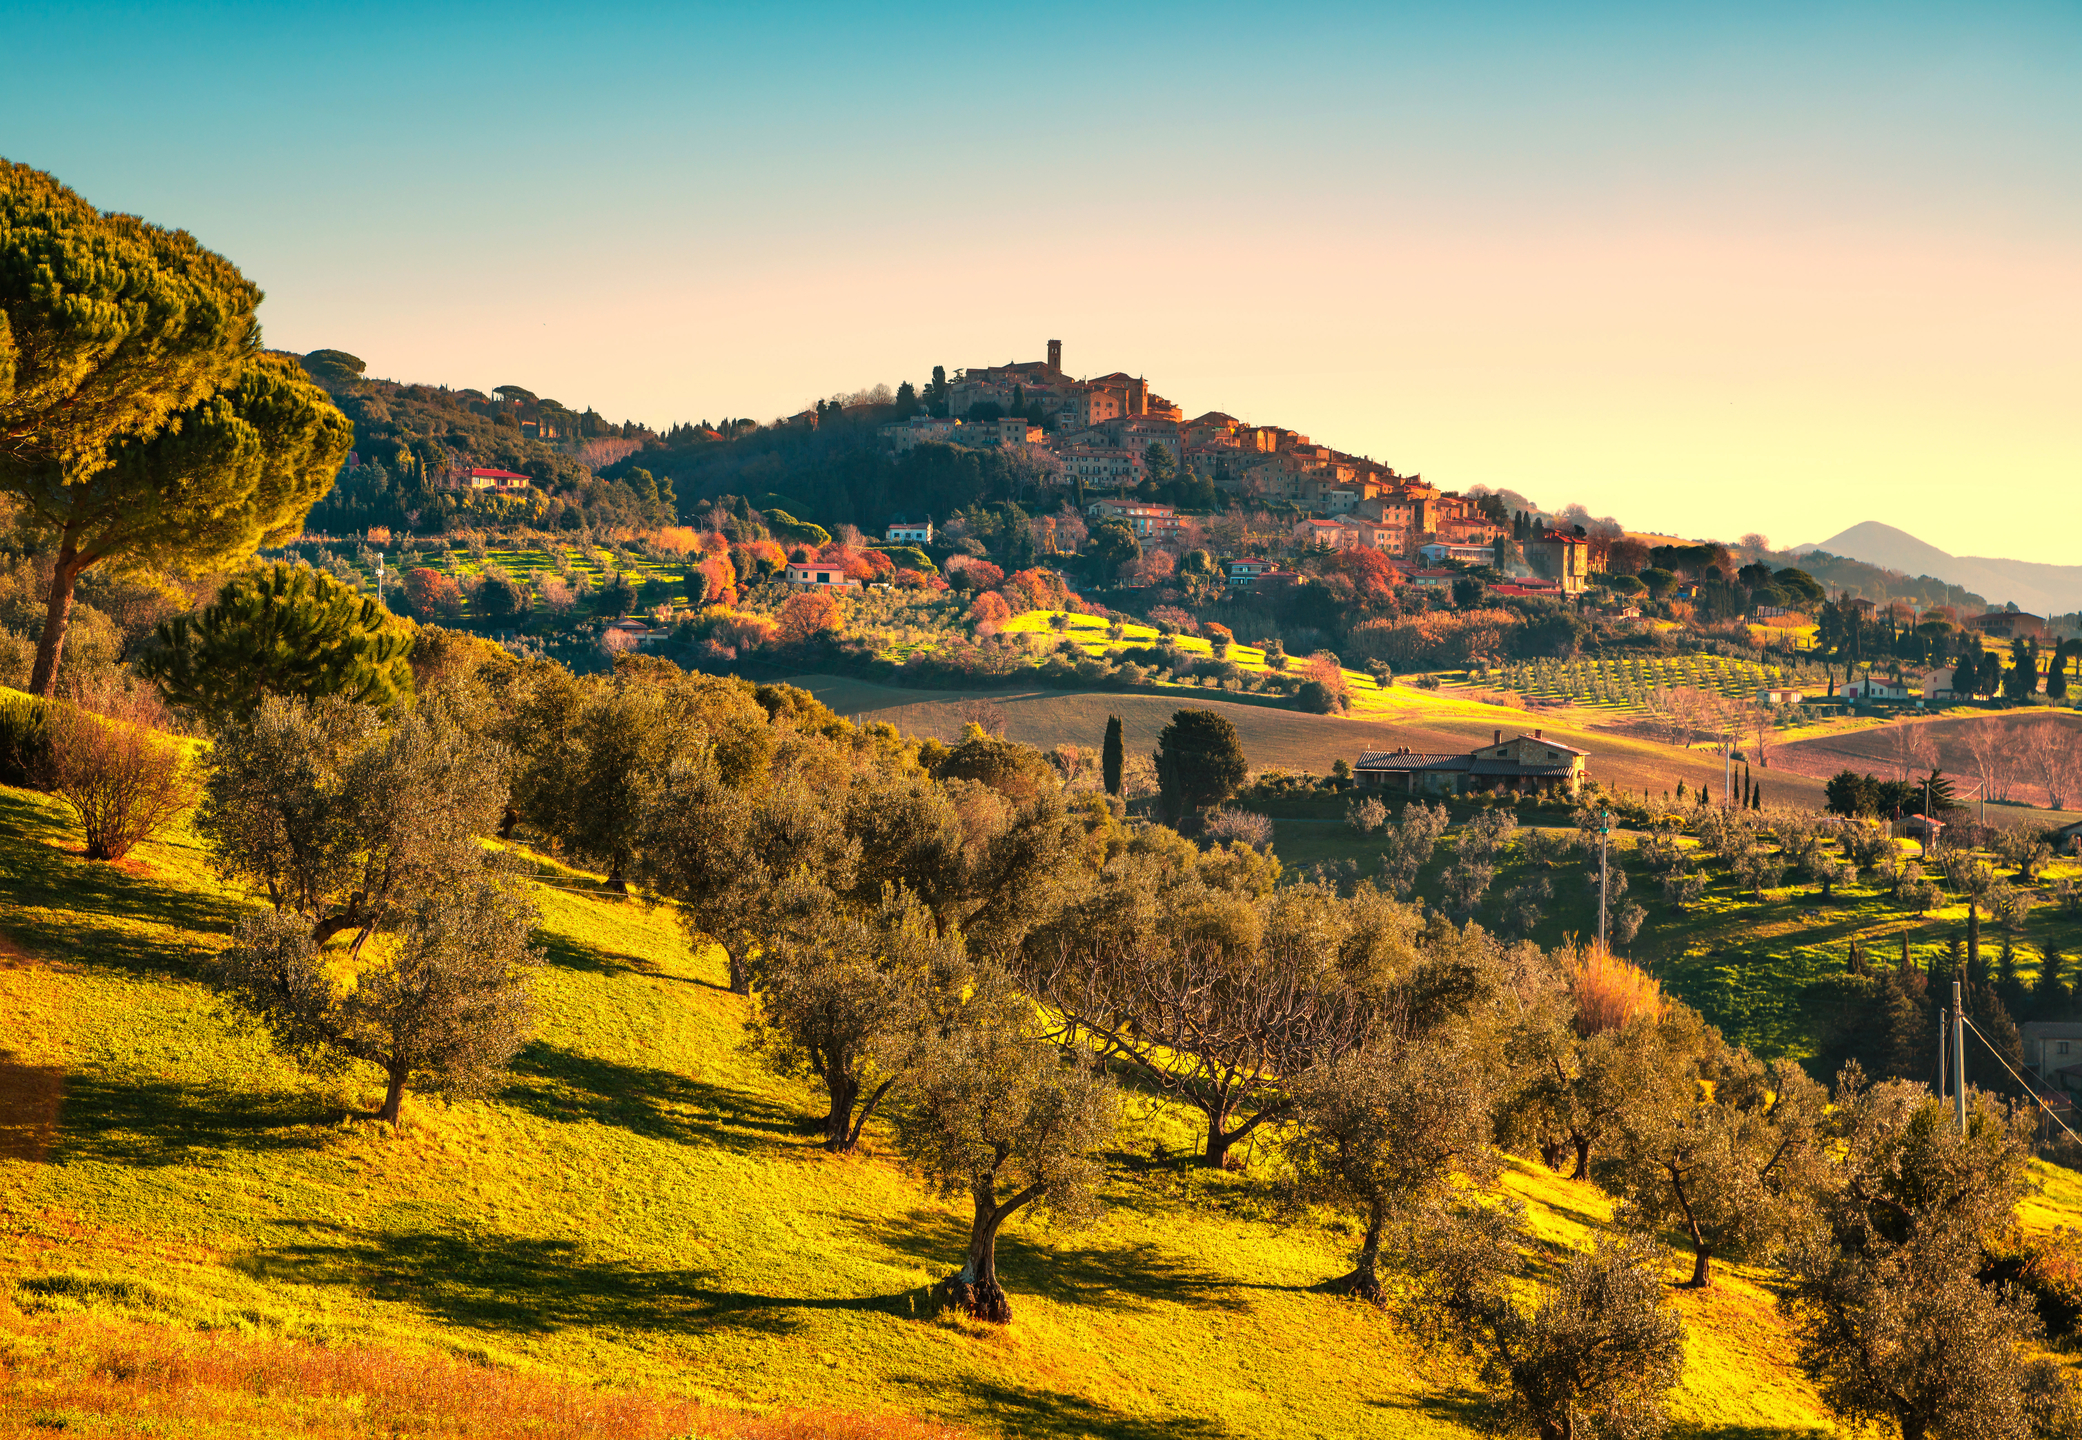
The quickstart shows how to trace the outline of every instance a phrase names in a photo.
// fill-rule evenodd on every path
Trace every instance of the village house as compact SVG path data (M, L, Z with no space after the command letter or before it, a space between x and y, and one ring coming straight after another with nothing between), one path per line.
M526 475L501 469L472 468L463 473L464 484L473 491L488 490L498 492L526 490L532 486L532 478Z
M1498 729L1491 745L1465 754L1416 753L1406 749L1362 752L1352 771L1360 788L1428 795L1449 795L1491 792L1577 795L1586 776L1589 752L1544 738L1543 729L1506 741Z
M977 449L991 448L1008 443L1041 443L1045 432L1022 417L970 421L919 415L879 428L898 453L904 453L924 441L955 444Z
M1450 560L1472 565L1493 565L1495 560L1495 545L1452 544L1440 542L1432 542L1417 547L1417 558L1427 567L1437 567Z
M1227 583L1230 588L1251 588L1262 578L1278 573L1279 567L1274 560L1260 558L1243 558L1229 561Z
M923 545L932 543L935 531L930 516L915 520L900 517L893 518L886 527L885 536L887 541Z
M1537 577L1558 583L1565 595L1579 595L1588 586L1589 566L1589 542L1586 537L1555 529L1540 529L1519 541L1527 565Z
M2044 635L2047 623L2043 617L2020 611L1994 611L1965 621L1967 628L1978 630L1992 637L2011 638L2038 638Z
M786 577L789 583L812 588L860 588L860 581L846 577L843 565L837 563L809 560L798 562L791 561L787 566Z
M1136 501L1098 500L1087 506L1087 514L1093 518L1123 520L1139 538L1164 540L1176 537L1182 524L1174 506L1166 504Z

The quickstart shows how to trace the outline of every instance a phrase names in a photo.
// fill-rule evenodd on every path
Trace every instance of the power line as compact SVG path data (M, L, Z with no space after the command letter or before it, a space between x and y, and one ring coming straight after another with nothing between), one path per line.
M1971 1020L1961 1017L1967 1029L1971 1029L1998 1062L2023 1087L2050 1119L2071 1137L2082 1143L2082 1135L2078 1135L2047 1105L2034 1086L2015 1070Z

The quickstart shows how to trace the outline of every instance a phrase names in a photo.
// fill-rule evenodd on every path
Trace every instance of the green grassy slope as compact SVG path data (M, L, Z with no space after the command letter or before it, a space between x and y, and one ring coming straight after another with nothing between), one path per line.
M591 879L544 864L536 888L550 961L538 980L542 1028L505 1093L484 1103L410 1102L402 1135L346 1117L375 1098L368 1076L310 1077L237 1029L194 977L199 958L223 942L241 901L217 889L187 836L147 845L121 867L87 865L59 806L29 792L0 790L0 1096L0 1429L46 1405L34 1367L8 1362L80 1316L473 1358L507 1370L685 1394L748 1409L825 1406L941 1417L986 1434L1065 1437L1467 1435L1474 1417L1466 1390L1381 1313L1306 1288L1343 1268L1351 1238L1341 1225L1276 1223L1257 1176L1206 1175L1175 1160L1186 1130L1134 1106L1103 1222L1073 1235L1016 1227L1003 1254L1017 1319L1008 1330L919 1317L925 1290L960 1254L961 1218L894 1164L878 1135L865 1156L827 1158L803 1129L811 1097L738 1052L740 1008L712 955L690 954L668 911L602 893ZM1755 1275L1737 1271L1713 1291L1676 1299L1692 1328L1688 1380L1675 1405L1691 1434L1754 1435L1807 1431L1822 1423L1810 1391L1786 1369L1787 1340ZM1546 1245L1580 1244L1610 1218L1597 1191L1520 1165L1506 1183L1528 1199ZM2040 1224L2081 1219L2065 1189L2044 1197Z

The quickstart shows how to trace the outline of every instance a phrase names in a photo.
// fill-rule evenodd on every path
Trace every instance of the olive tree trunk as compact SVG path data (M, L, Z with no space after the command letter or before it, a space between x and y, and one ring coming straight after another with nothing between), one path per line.
M393 1066L388 1067L388 1081L385 1099L373 1118L391 1123L395 1129L401 1129L402 1106L409 1074L409 1067Z
M1368 1223L1354 1270L1328 1284L1329 1289L1377 1304L1383 1300L1384 1293L1377 1274L1378 1259L1388 1214L1387 1198L1376 1194L1369 1203Z
M1010 1322L1010 1306L997 1277L995 1267L995 1243L1003 1224L1013 1213L1038 1195L1039 1187L1029 1187L1001 1204L995 1201L995 1185L987 1179L973 1187L974 1216L963 1269L942 1283L947 1302L963 1309L974 1318L1001 1324Z

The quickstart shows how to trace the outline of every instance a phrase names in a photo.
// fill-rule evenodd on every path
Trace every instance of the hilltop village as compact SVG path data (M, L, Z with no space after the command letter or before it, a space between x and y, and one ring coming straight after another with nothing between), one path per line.
M1392 559L1404 579L1448 585L1454 573L1439 564L1445 560L1493 566L1523 594L1578 594L1589 571L1589 536L1583 529L1554 530L1522 512L1512 515L1497 502L1446 491L1368 457L1337 451L1291 429L1256 424L1214 410L1188 420L1179 406L1152 391L1147 379L1116 372L1089 379L1076 379L1062 369L1062 341L1048 341L1048 359L961 371L944 386L944 401L881 429L899 451L929 440L978 448L1014 444L1040 446L1060 464L1060 481L1083 490L1135 491L1180 475L1192 475L1249 504L1300 508L1289 537L1292 549L1368 549ZM1170 541L1182 525L1178 506L1152 500L1092 500L1082 508L1091 517L1125 520L1142 540ZM1292 572L1235 558L1228 568L1232 586L1267 588L1292 581ZM820 411L792 417L790 423L817 423Z

